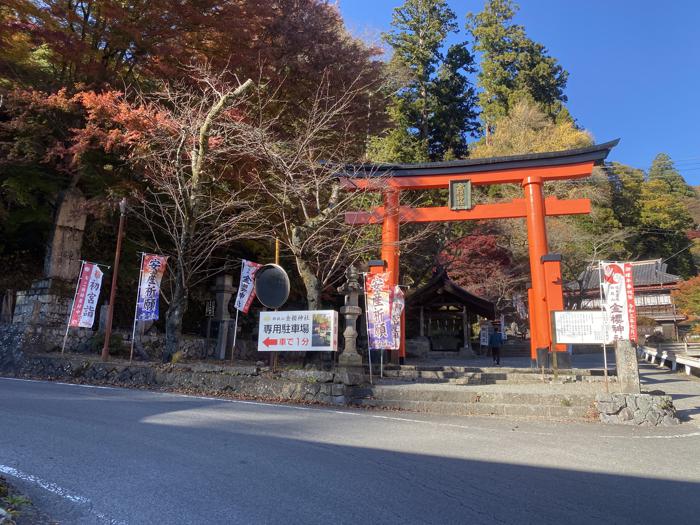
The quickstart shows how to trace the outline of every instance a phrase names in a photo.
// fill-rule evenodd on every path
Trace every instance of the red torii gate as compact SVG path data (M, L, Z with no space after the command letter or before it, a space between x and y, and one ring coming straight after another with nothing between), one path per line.
M549 181L584 178L590 176L594 165L602 163L619 139L613 141L581 149L503 157L417 164L379 165L369 164L348 167L347 175L340 178L348 191L362 190L383 191L385 205L372 210L346 213L345 222L352 225L382 224L382 239L381 256L394 284L399 283L399 223L404 222L431 222L515 218L526 218L532 286L528 291L531 341L531 359L536 359L537 348L551 349L552 343L550 312L563 309L560 256L548 253L548 247L545 217L590 213L590 201L586 199L561 200L555 197L543 198L543 183ZM399 206L400 191L448 188L453 181L470 181L471 185L515 183L523 186L524 198L499 203L477 204L469 209L455 210L448 207L434 207L412 208ZM401 361L405 356L405 323L402 321L402 335L398 356ZM561 346L555 350L565 350Z

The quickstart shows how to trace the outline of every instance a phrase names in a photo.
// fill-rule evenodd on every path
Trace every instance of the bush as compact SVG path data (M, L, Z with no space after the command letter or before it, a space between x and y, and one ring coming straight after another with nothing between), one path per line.
M125 344L123 337L117 333L112 333L110 338L109 349L110 356L129 356L129 346ZM101 353L104 343L104 333L98 333L90 341L92 353Z

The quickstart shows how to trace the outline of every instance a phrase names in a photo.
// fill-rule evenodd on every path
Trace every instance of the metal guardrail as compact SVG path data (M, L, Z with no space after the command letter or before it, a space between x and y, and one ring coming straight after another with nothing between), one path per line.
M675 351L671 349L665 349L646 346L641 346L637 348L639 353L647 362L655 363L658 358L660 366L665 366L666 361L670 362L672 371L676 371L678 364L684 365L685 374L690 375L693 368L700 370L700 349L695 355L692 350L688 353L681 351ZM667 346L674 345L683 348L684 343L674 343L670 344L666 344Z
M679 343L657 343L655 347L657 351L667 351L682 352L692 356L700 355L700 343L677 342Z

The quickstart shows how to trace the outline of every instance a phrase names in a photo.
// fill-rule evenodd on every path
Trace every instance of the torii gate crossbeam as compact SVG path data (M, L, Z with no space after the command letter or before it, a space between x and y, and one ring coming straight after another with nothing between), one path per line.
M544 199L543 186L546 181L578 179L590 176L594 165L603 162L618 140L581 149L494 158L416 164L347 166L346 175L340 179L348 191L383 191L385 204L370 211L346 213L346 224L359 225L382 224L382 247L381 254L394 285L399 283L399 222L425 222L514 218L525 218L527 226L532 287L528 292L531 330L531 357L535 360L537 348L552 348L552 339L549 320L551 311L563 309L560 261L548 251L545 217L590 213L590 202L586 199L562 200L552 197ZM447 188L451 181L468 181L473 185L516 183L523 187L523 198L505 202L474 205L471 209L458 211L445 207L413 208L399 206L399 191ZM405 357L405 323L402 323L402 337L399 353L400 358Z

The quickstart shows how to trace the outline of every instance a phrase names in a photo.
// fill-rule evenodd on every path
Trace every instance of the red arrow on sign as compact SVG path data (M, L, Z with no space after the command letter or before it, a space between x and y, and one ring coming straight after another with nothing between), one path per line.
M272 339L268 337L262 342L268 347L272 345L277 345L278 341L277 339Z

